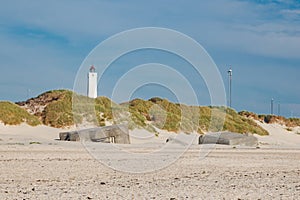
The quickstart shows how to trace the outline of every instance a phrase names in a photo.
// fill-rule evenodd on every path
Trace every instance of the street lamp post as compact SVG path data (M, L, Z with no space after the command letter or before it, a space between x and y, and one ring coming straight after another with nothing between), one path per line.
M229 83L228 87L229 97L228 104L229 102L229 106L231 109L232 105L232 69L231 68L227 71L228 75Z
M271 115L273 115L273 111L274 99L272 97L271 102Z

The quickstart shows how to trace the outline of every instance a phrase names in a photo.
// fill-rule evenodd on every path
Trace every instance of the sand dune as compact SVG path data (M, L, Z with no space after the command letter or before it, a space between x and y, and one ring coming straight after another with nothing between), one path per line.
M268 124L257 121L258 124L270 133L269 134L268 136L264 136L254 135L258 138L260 145L265 146L267 146L275 148L300 148L300 134L299 136L300 130L299 132L300 127L295 127L291 129L291 131L286 127L282 125L278 124Z
M52 142L56 140L54 139L58 139L59 132L64 131L66 130L64 129L60 129L49 127L44 125L40 125L35 127L30 126L26 124L23 124L15 126L7 126L2 123L0 123L0 139L2 140L2 144L4 142L21 142L26 143L31 141L44 142Z

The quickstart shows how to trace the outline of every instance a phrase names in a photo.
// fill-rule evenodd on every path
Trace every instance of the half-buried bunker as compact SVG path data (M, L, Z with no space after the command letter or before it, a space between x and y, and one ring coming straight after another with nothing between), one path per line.
M229 132L217 132L215 133L208 133L199 137L199 144L215 144L234 145L251 146L255 146L259 143L258 142L257 138L251 135L246 134L242 134Z
M59 136L60 140L69 141L81 141L79 140L86 141L100 142L107 143L108 143L130 144L130 140L128 128L124 125L113 125L111 126L99 127L87 129L78 130L78 131L63 132L59 133Z

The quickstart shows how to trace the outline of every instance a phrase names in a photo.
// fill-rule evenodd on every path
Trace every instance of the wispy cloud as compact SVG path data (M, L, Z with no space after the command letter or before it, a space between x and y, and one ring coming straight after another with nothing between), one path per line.
M180 1L95 1L21 1L11 0L1 4L0 11L0 64L1 72L0 79L1 85L0 89L1 99L19 100L25 97L18 94L25 87L35 87L36 92L53 87L72 87L72 80L81 62L91 49L106 38L116 33L132 28L147 26L156 26L170 28L180 31L194 38L204 46L213 57L218 65L226 81L226 68L231 64L235 72L235 91L242 93L249 88L248 94L243 96L235 92L235 108L240 109L252 109L259 112L263 108L259 106L248 107L252 102L265 102L271 96L275 95L287 102L297 104L300 100L298 93L293 93L292 90L298 90L297 83L297 74L299 74L300 53L300 2L295 0L272 0L264 1L254 0ZM249 74L256 71L261 73L255 76L255 81L249 79ZM6 87L15 87L14 92L5 92ZM260 96L255 101L245 96ZM272 69L272 77L266 73ZM270 80L282 78L280 82ZM276 92L278 88L285 93ZM286 71L287 76L280 76ZM12 74L12 69L18 72ZM17 88L18 84L23 86Z

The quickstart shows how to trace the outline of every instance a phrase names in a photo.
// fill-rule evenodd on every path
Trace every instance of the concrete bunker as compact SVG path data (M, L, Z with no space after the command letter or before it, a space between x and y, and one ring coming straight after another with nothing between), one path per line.
M199 136L199 139L198 144L214 144L233 145L251 146L255 146L259 143L258 142L257 138L250 134L244 134L229 132L217 132L215 133L209 133Z
M77 130L78 131L63 132L59 133L59 139L65 141L81 141L79 140L86 141L98 142L107 143L130 144L130 140L129 131L126 125L113 125L111 126L99 127L87 129Z

